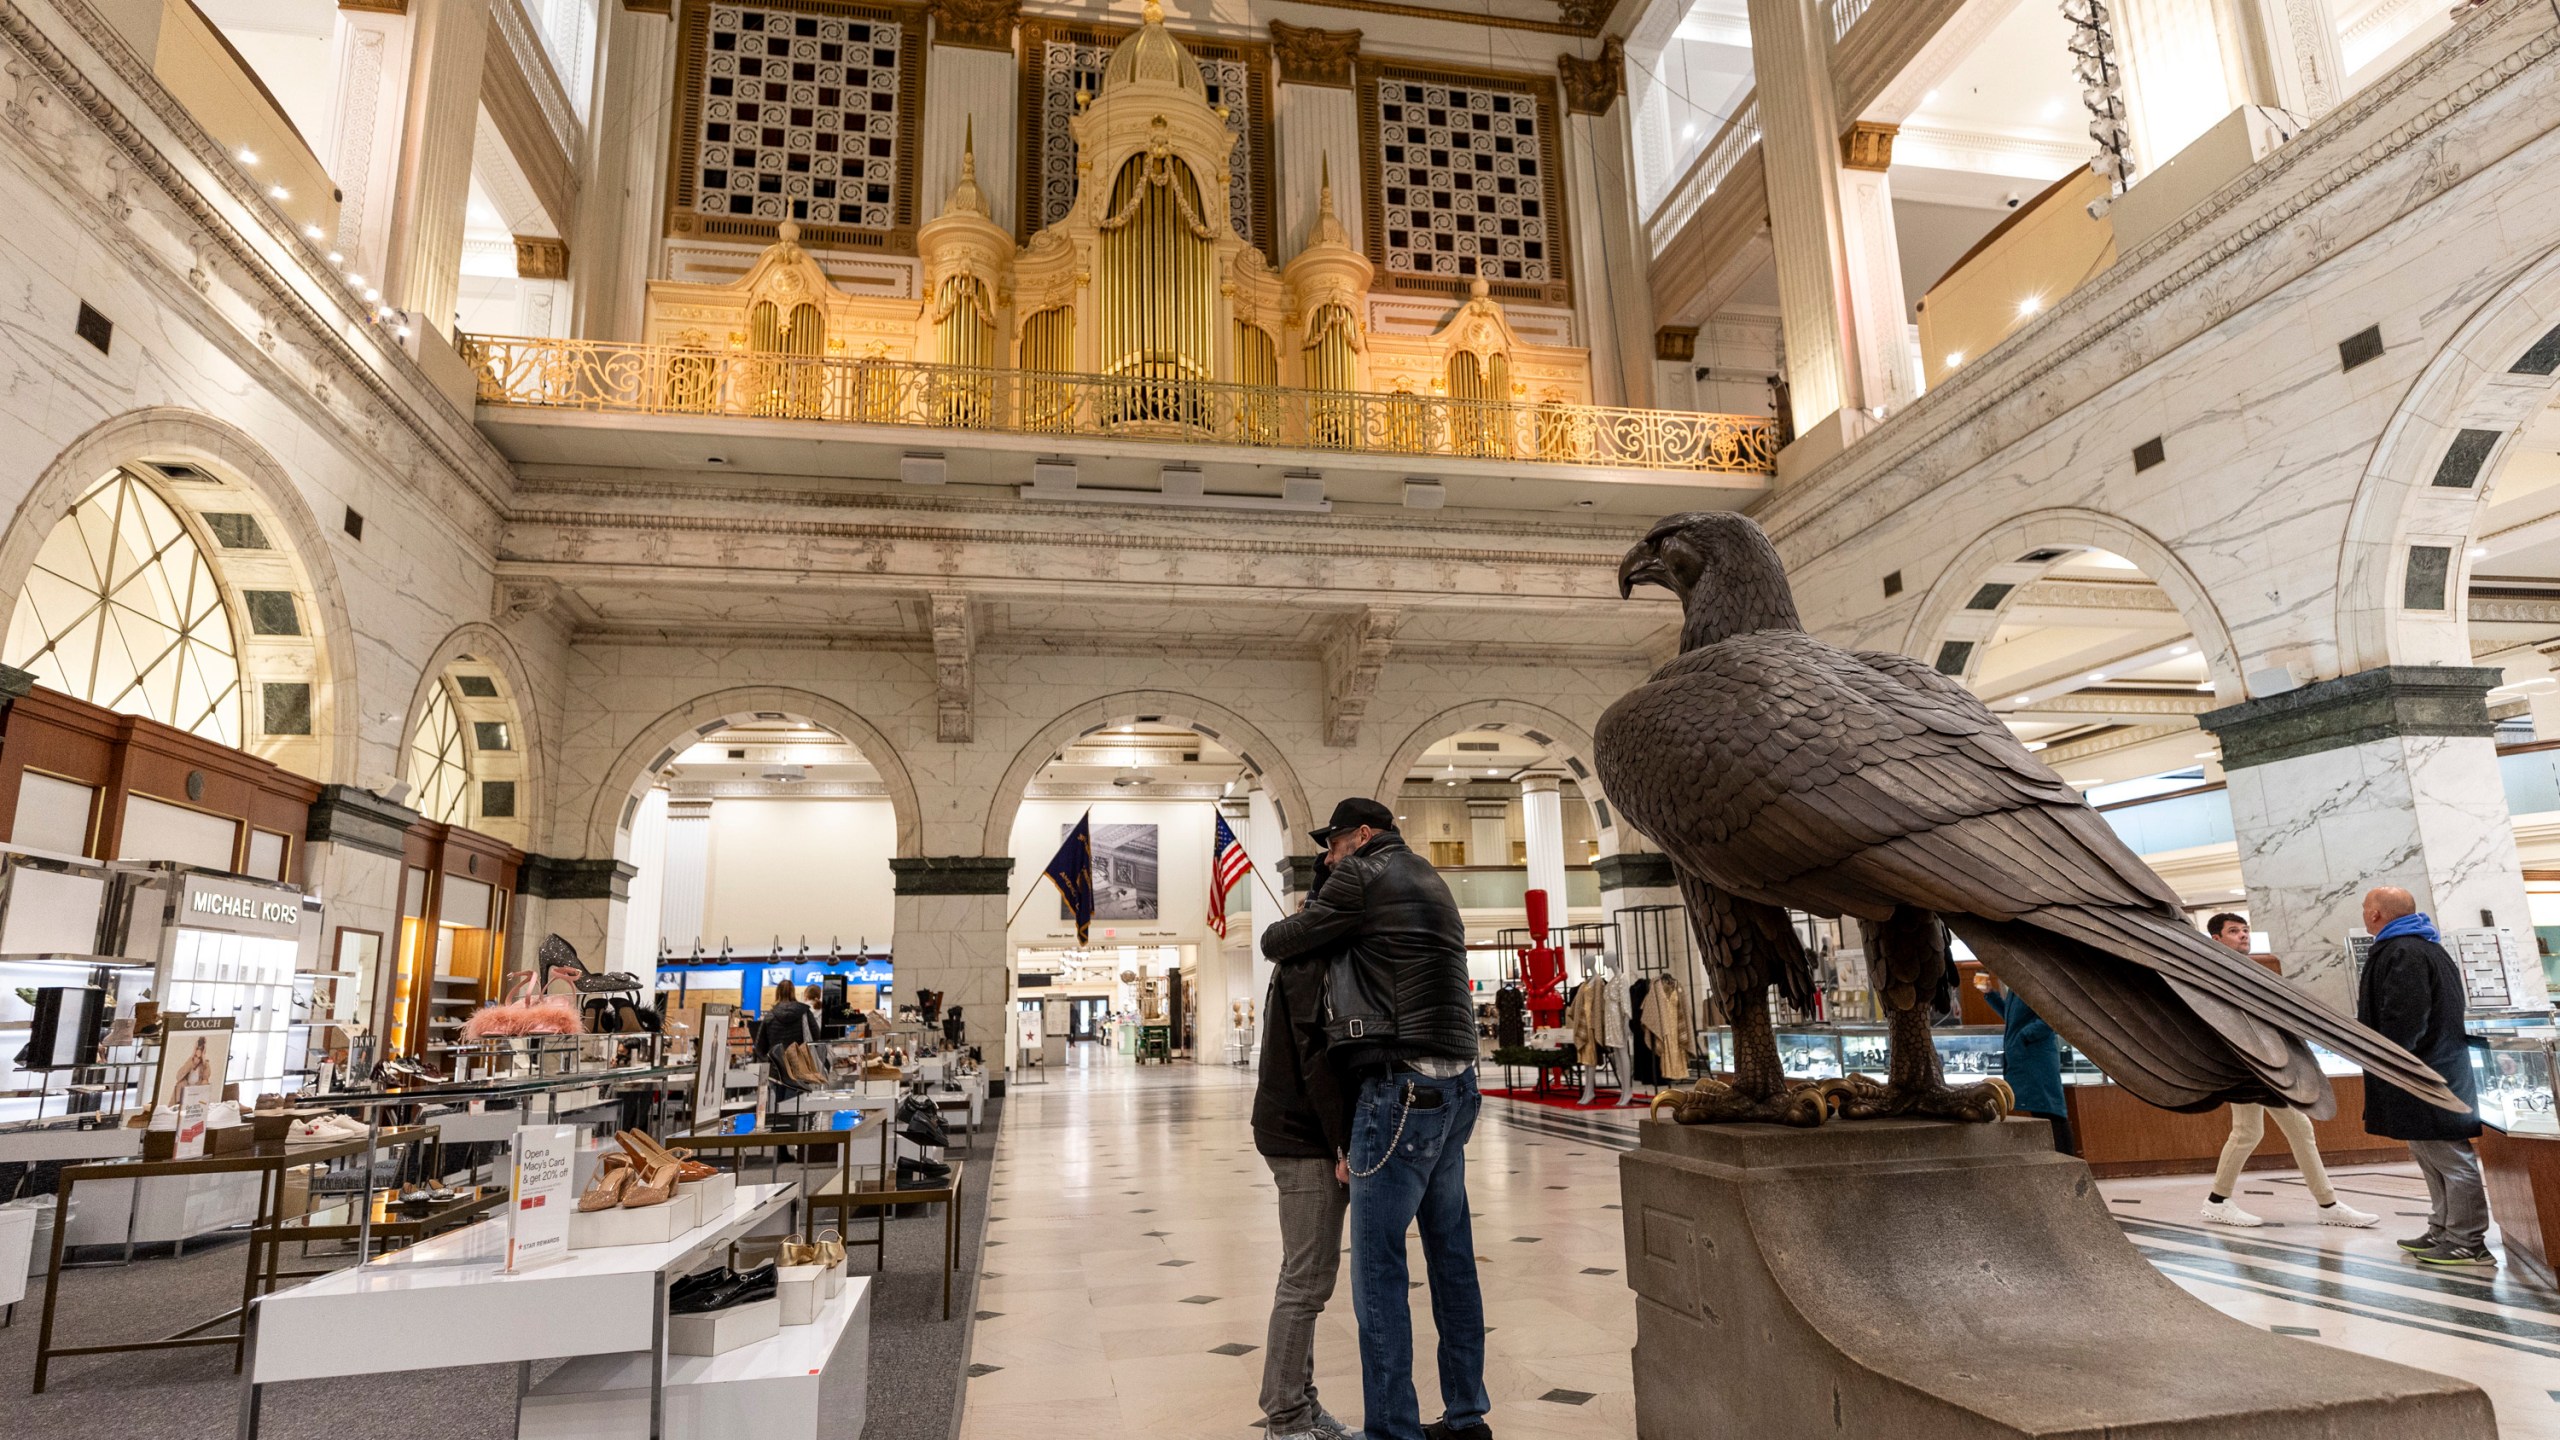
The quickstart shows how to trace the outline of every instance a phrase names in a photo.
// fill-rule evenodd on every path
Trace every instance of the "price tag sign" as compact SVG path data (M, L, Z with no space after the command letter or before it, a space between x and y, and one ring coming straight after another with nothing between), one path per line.
M573 1126L527 1126L516 1129L512 1145L513 1169L509 1214L508 1272L515 1274L568 1256L577 1129Z

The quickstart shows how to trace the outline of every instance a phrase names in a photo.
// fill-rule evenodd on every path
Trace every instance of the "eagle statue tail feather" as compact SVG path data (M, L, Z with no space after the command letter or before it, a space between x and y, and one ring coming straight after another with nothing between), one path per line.
M2316 1040L2383 1081L2447 1110L2465 1109L2434 1071L2395 1043L2320 1003L2256 964L2231 955L2181 922L2142 911L2105 907L2057 907L2004 923L1951 915L1948 922L2000 976L2115 1080L2144 1100L2170 1110L2197 1111L2232 1101L2290 1106L2326 1119L2335 1100L2306 1042Z

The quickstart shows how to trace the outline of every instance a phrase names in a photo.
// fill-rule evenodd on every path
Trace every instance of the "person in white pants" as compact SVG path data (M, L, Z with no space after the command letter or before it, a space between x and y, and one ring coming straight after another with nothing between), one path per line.
M2231 1106L2232 1124L2221 1154L2212 1190L2200 1210L2205 1223L2251 1229L2265 1224L2263 1219L2232 1200L2240 1175L2263 1138L2267 1107L2237 1102ZM2272 1112L2318 1207L2318 1222L2323 1225L2363 1229L2375 1225L2379 1217L2338 1200L2325 1169L2309 1119L2298 1108L2278 1107ZM2210 937L2246 956L2251 942L2248 921L2237 914L2226 912L2211 916L2207 927Z

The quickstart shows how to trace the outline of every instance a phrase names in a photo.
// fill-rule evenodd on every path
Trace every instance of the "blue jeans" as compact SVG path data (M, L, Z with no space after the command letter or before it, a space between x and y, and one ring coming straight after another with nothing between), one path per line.
M1481 1425L1491 1403L1484 1386L1484 1322L1466 1190L1464 1149L1481 1103L1473 1071L1443 1081L1409 1073L1372 1077L1362 1084L1349 1150L1353 1302L1359 1330L1367 1440L1423 1440L1415 1393L1406 1239L1418 1220L1436 1331L1444 1422L1456 1429ZM1415 1107L1413 1097L1439 1095L1437 1107Z

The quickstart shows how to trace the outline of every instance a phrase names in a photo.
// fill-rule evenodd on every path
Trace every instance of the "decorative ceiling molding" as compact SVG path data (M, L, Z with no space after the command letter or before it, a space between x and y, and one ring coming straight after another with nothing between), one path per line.
M723 780L695 781L678 778L667 783L671 803L704 802L720 799L757 798L822 799L877 799L887 801L887 786L881 781L799 781Z
M1395 634L1404 619L1402 610L1372 605L1344 618L1321 646L1325 693L1325 744L1343 749L1357 744L1359 726L1374 693L1380 673L1394 647Z
M1020 0L932 0L928 7L933 21L933 44L1012 53L1014 32L1021 13Z
M1624 92L1626 63L1623 43L1618 37L1612 36L1604 40L1600 56L1591 60L1569 54L1560 54L1557 61L1568 114L1604 116Z
M1973 131L1906 125L1894 137L1892 159L1906 165L2028 178L2051 176L2057 164L2074 165L2085 161L2088 141L1989 131Z
M936 591L929 596L931 636L936 657L938 738L945 744L968 744L974 736L974 658L975 626L969 597L965 592Z
M1269 25L1274 53L1280 68L1280 83L1350 89L1363 32L1356 29L1338 31L1292 25L1275 19Z

